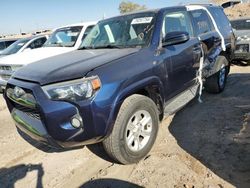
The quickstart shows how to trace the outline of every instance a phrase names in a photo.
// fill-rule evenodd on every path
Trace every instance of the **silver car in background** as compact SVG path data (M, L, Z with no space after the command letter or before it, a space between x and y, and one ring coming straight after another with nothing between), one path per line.
M235 60L240 61L244 61L250 64L250 18L243 18L239 19L231 20L231 24L234 30L234 32L236 36L237 41L236 42L235 56Z

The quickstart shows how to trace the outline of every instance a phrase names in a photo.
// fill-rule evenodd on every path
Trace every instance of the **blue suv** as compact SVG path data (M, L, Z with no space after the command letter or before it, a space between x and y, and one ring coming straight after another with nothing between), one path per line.
M9 81L6 88L5 97L9 109L19 131L42 143L59 148L72 148L102 142L105 149L110 156L119 163L126 164L137 162L146 156L151 149L156 139L159 125L164 116L173 114L194 98L197 94L201 94L203 87L209 92L216 93L222 92L225 86L234 47L234 38L230 24L221 7L210 5L189 5L151 10L123 15L101 21L95 26L84 40L79 50L49 58L31 64L17 71Z

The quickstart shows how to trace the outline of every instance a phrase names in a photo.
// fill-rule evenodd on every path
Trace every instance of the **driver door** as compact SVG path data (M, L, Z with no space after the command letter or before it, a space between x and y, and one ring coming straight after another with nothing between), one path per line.
M169 32L182 31L189 32L190 38L187 42L179 44L171 45L163 47L165 54L167 58L170 53L170 62L168 58L165 60L166 66L166 70L168 77L168 84L169 86L166 91L170 96L167 97L171 98L192 86L196 83L197 74L199 67L199 62L201 55L201 48L200 43L197 37L194 37L193 31L192 24L189 14L186 10L179 10L171 12L166 12L164 16L162 31L163 39Z

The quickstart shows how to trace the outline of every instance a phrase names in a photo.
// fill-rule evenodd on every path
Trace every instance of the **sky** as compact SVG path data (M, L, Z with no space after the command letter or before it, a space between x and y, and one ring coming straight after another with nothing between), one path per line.
M0 35L12 34L16 34L22 32L31 32L36 30L45 29L52 29L61 26L80 22L89 21L93 21L102 19L105 14L106 18L118 15L119 13L118 7L122 0L3 0L0 4L1 9L0 14ZM182 3L186 4L191 3L205 3L209 0L141 0L131 0L131 1L142 5L146 5L147 8L158 8L176 5Z

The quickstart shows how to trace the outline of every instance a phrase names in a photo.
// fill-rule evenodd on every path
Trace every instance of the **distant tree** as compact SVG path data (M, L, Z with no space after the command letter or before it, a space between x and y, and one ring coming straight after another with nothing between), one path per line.
M130 1L122 1L119 6L119 10L121 14L122 14L135 11L143 10L147 9L145 5L141 5L134 3Z

